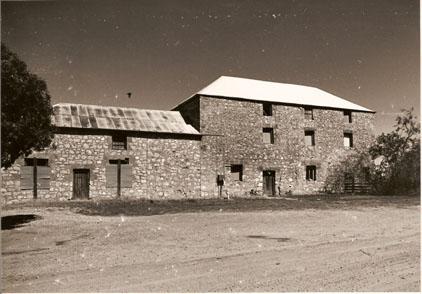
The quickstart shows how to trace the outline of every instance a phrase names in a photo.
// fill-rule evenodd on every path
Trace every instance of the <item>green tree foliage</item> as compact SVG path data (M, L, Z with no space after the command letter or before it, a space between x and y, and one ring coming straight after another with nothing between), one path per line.
M413 113L413 107L409 110L402 110L402 112L396 119L395 130L387 134L382 134L378 136L376 142L370 147L369 152L373 159L380 162L375 168L373 174L373 184L377 192L387 194L416 192L420 192L420 125L416 117Z
M32 150L41 150L50 144L52 137L52 129L51 122L52 108L50 103L50 99L45 82L35 75L28 72L26 64L18 58L16 54L12 52L3 44L1 44L1 167L7 168L11 166L18 157L30 154Z

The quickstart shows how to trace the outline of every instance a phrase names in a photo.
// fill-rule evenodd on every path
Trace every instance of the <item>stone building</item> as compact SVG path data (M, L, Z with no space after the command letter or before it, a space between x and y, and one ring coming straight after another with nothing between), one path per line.
M2 173L2 196L3 202L11 203L35 198L60 200L73 199L99 198L103 199L123 197L128 198L183 198L200 196L200 143L201 135L192 127L186 124L180 114L175 111L143 110L132 108L108 107L89 105L67 104L56 104L54 108L54 115L51 120L56 127L53 141L49 148L42 152L35 152L28 158L21 158L10 168Z
M354 150L367 148L373 139L373 111L313 87L277 83L230 77L221 77L175 107L173 111L146 110L129 108L71 104L58 104L54 106L53 122L56 127L55 135L51 146L42 152L35 152L27 158L21 158L7 171L2 170L2 202L11 203L35 198L64 200L68 199L147 198L159 199L200 198L235 196L249 197L259 195L312 194L322 192L331 165Z
M323 192L330 165L358 149L365 150L374 139L373 125L374 111L363 107L316 88L297 85L285 84L223 76L175 107L174 110L180 111L186 122L195 127L203 136L201 142L201 189L202 197L216 197L220 195L259 195L312 194ZM224 178L224 185L220 188L215 181L219 174Z

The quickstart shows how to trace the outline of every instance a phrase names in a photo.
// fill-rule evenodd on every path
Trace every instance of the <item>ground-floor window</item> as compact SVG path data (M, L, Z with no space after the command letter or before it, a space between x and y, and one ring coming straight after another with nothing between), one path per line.
M306 166L306 180L311 181L316 181L316 166L314 165L308 165L310 166Z
M243 165L239 164L234 164L236 165L231 165L230 169L232 176L232 178L239 181L243 181Z

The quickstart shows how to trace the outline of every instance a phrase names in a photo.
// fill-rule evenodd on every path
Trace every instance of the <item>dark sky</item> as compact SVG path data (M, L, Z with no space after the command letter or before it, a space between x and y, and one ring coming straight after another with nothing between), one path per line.
M318 0L299 0L221 1L153 0L147 1L113 1L1 2L2 41L20 56L34 73L46 80L53 103L66 102L129 106L157 109L169 109L222 75L228 75L287 83L315 86L368 108L377 111L376 132L389 131L399 110L413 106L420 115L419 39L419 2L402 0ZM126 95L127 91L134 93L130 99Z

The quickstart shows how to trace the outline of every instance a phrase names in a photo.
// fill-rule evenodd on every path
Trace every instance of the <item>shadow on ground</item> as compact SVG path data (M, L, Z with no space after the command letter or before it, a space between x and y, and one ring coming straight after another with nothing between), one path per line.
M297 196L274 198L245 198L223 199L206 199L158 200L131 200L119 199L94 201L96 200L72 201L36 201L5 206L4 209L25 208L23 207L35 208L39 207L61 209L69 209L76 213L87 215L110 216L124 215L127 216L145 216L166 214L200 212L236 212L259 211L278 211L291 210L314 209L322 210L329 209L358 209L361 207L380 207L384 206L407 207L421 204L419 195L415 196L396 196L342 195L307 195L305 196Z
M22 214L18 215L13 215L5 216L1 217L1 230L10 230L15 228L20 227L30 222L41 218L40 216L32 214Z
M248 235L246 236L247 238L258 239L275 240L279 242L286 242L290 240L291 240L291 238L279 237L272 237L261 235Z

